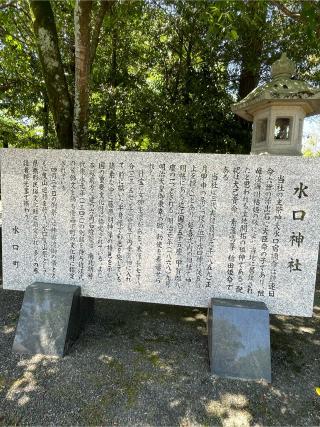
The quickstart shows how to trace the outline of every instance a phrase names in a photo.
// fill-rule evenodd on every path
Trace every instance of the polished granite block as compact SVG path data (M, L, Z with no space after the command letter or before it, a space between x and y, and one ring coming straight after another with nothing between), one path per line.
M41 354L63 356L67 351L70 344L78 337L80 329L80 287L72 285L45 283L37 282L27 287L25 293L15 336L13 347L13 352L32 354Z
M255 380L264 379L271 383L270 329L269 326L269 312L265 304L261 302L229 300L225 299L217 299L213 298L209 307L208 318L208 332L210 364L212 374L222 377L226 377Z

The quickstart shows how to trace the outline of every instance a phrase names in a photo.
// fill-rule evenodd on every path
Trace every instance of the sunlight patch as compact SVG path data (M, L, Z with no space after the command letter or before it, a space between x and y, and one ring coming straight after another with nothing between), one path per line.
M214 400L209 401L205 406L208 415L213 416L220 417L223 427L240 426L250 426L252 419L252 415L245 409L249 403L247 397L241 394L234 394L228 393L223 395L220 401Z

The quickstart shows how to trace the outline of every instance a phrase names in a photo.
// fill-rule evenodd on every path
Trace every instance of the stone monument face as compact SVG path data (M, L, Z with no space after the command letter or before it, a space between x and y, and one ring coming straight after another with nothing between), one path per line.
M306 316L312 316L320 227L318 202L320 161L316 159L229 155L83 151L61 150L9 150L2 151L3 251L3 284L6 289L25 290L27 286L35 282L60 283L80 286L83 296L194 306L207 307L212 297L241 300L263 301L272 313Z

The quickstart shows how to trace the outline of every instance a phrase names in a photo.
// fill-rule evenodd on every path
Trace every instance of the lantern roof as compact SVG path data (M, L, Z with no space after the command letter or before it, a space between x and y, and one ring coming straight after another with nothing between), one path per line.
M253 121L253 117L255 112L271 105L294 105L301 106L305 111L307 116L309 116L320 113L320 89L312 87L304 81L298 80L294 77L296 70L295 63L289 59L284 52L280 58L273 63L271 69L271 80L265 84L257 87L244 98L238 102L232 105L232 111L241 117L249 121Z

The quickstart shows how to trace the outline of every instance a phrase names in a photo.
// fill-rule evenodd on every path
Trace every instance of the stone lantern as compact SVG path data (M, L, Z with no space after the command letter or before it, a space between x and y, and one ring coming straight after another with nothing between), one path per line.
M295 64L284 53L279 60L273 63L271 70L271 81L255 89L239 102L232 105L232 111L244 119L253 122L253 127L251 151L252 154L259 154L266 153L276 155L301 155L303 123L305 117L320 113L320 90L312 87L303 81L295 79L294 75L296 70Z

